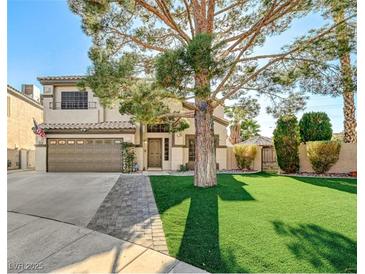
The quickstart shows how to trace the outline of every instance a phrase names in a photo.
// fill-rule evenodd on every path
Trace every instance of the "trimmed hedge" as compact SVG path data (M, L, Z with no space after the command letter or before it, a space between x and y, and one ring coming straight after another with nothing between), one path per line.
M250 169L252 163L255 158L257 151L257 147L256 145L252 145L236 144L233 148L233 152L234 152L238 167L241 169Z
M334 164L338 161L341 147L341 143L337 141L315 141L313 142L308 142L306 145L307 155L311 163L313 170L318 174L327 172Z
M309 113L304 113L299 123L301 141L303 142L314 141L318 141L331 140L332 136L332 125L328 116L325 112L307 112Z
M297 119L294 115L284 115L279 118L277 122L276 128L273 133L274 144L277 156L277 161L279 166L284 172L289 173L296 173L299 169L299 146L300 142L299 133L299 129Z

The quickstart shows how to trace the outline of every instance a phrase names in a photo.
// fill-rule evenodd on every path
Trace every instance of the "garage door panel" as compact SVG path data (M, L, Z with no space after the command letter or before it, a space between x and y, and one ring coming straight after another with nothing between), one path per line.
M120 145L121 139L50 139L48 142L48 171L76 171L121 171L121 164Z

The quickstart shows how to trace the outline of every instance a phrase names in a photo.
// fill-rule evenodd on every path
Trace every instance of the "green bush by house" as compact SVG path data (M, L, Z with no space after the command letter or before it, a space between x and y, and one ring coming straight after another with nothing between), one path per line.
M289 173L296 173L299 169L299 156L298 147L300 143L299 136L299 129L297 119L294 115L284 115L279 118L277 122L276 128L273 134L274 144L277 156L277 161L279 166L284 172Z
M129 173L134 171L134 167L136 155L135 154L134 146L132 143L128 142L122 142L121 145L121 169L122 173Z
M181 164L179 167L179 172L184 172L189 171L188 164L187 163L185 164Z
M335 164L338 160L341 147L341 143L336 141L316 141L312 142L308 142L306 146L307 150L307 155L311 163L313 170L317 173L324 173L328 171L334 163Z
M252 145L236 144L233 148L233 152L234 152L238 167L241 169L250 169L252 163L255 158L257 151L257 147L256 145Z
M300 133L300 137L302 142L314 141L318 141L331 140L332 136L332 126L330 120L328 116L325 112L307 112L309 113L304 113L299 123Z

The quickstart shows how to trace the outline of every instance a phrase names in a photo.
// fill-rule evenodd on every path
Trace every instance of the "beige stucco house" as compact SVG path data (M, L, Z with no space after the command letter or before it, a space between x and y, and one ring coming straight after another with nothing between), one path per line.
M195 130L193 119L188 119L191 127L179 133L169 133L163 125L142 125L138 123L132 123L129 115L121 115L118 110L118 105L111 108L106 108L101 105L98 99L91 90L81 91L77 88L77 82L81 80L83 76L58 76L56 77L39 77L38 79L43 86L43 93L42 98L44 109L44 122L41 126L46 132L46 138L37 138L36 151L36 169L40 171L120 171L121 167L120 145L121 141L133 143L136 155L136 160L139 170L178 170L183 163L192 166L195 157L194 134ZM226 145L228 121L224 119L224 111L222 106L215 109L214 127L216 136L216 154L218 169L227 169L227 150ZM188 102L184 103L177 102L170 104L170 108L174 111L192 108Z
M22 92L9 85L7 87L7 169L30 169L35 167L35 146L34 146L36 138L32 130L33 124L33 118L39 122L43 122L43 106L37 101L37 97L34 97L32 92L29 92L30 85L26 85L27 87L26 92Z

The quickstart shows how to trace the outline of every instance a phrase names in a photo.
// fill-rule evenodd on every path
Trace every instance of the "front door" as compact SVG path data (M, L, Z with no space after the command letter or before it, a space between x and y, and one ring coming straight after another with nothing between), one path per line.
M187 137L188 155L188 161L187 166L189 170L194 170L195 158L195 136L190 136L188 137Z
M152 138L148 139L148 167L155 168L162 168L162 139L150 139Z

